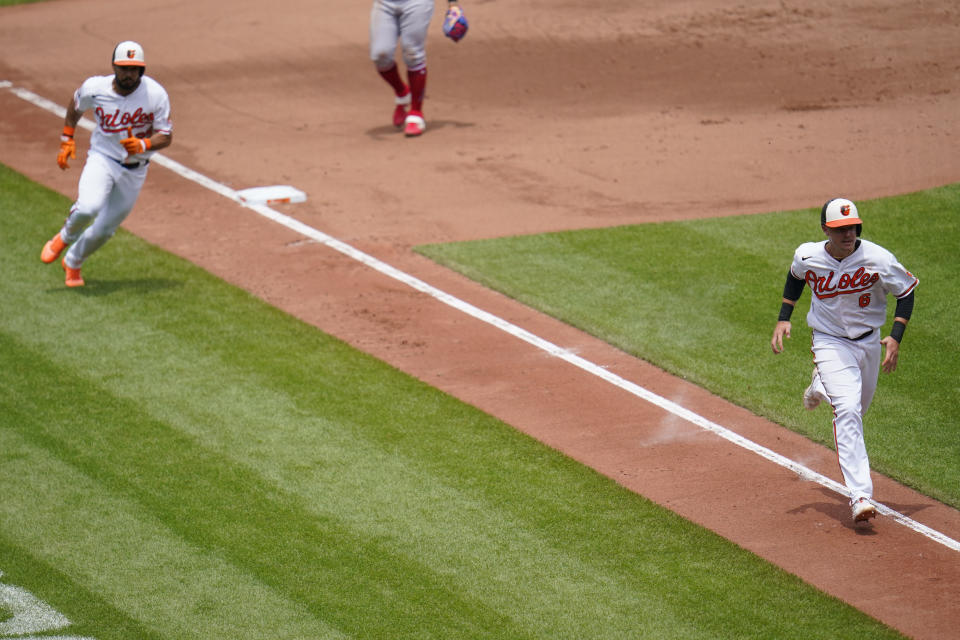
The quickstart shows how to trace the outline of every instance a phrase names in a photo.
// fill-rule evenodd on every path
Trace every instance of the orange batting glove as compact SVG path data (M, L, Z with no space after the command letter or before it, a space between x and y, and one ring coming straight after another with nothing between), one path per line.
M128 128L128 137L121 140L120 142L130 156L145 152L151 148L151 141L147 138L137 138L132 135L132 128Z
M73 137L75 130L73 127L64 126L63 132L61 136L61 141L60 150L57 157L57 164L63 170L69 168L68 159L76 159L76 145Z

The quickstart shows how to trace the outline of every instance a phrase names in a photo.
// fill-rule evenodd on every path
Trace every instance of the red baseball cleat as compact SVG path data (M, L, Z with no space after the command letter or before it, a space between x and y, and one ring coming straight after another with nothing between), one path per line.
M395 109L393 115L393 123L395 127L400 128L404 126L407 113L407 108L411 103L411 94L408 88L406 95L395 97Z
M405 123L404 134L408 137L414 137L422 134L426 127L425 121L421 113L416 111L412 111L406 116Z

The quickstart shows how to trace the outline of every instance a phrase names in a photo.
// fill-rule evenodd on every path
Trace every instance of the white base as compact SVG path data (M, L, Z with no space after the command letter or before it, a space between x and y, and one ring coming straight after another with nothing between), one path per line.
M275 185L250 188L238 191L237 194L241 201L248 204L264 204L269 205L287 203L297 203L306 201L306 194L303 192L289 185Z

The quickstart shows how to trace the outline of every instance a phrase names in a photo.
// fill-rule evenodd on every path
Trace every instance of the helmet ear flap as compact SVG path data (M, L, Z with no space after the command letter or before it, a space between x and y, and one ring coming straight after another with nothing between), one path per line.
M823 204L821 210L821 225L826 225L826 211L829 204L836 198L832 198Z

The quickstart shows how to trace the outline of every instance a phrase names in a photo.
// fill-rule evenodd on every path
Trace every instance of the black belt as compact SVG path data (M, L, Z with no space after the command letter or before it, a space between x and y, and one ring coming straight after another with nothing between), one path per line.
M136 169L149 164L150 160L148 159L135 163L129 164L113 158L110 159L119 164L123 168L130 170Z
M874 329L871 329L866 332L856 337L850 339L854 341L859 341L864 339L870 336L874 331Z

